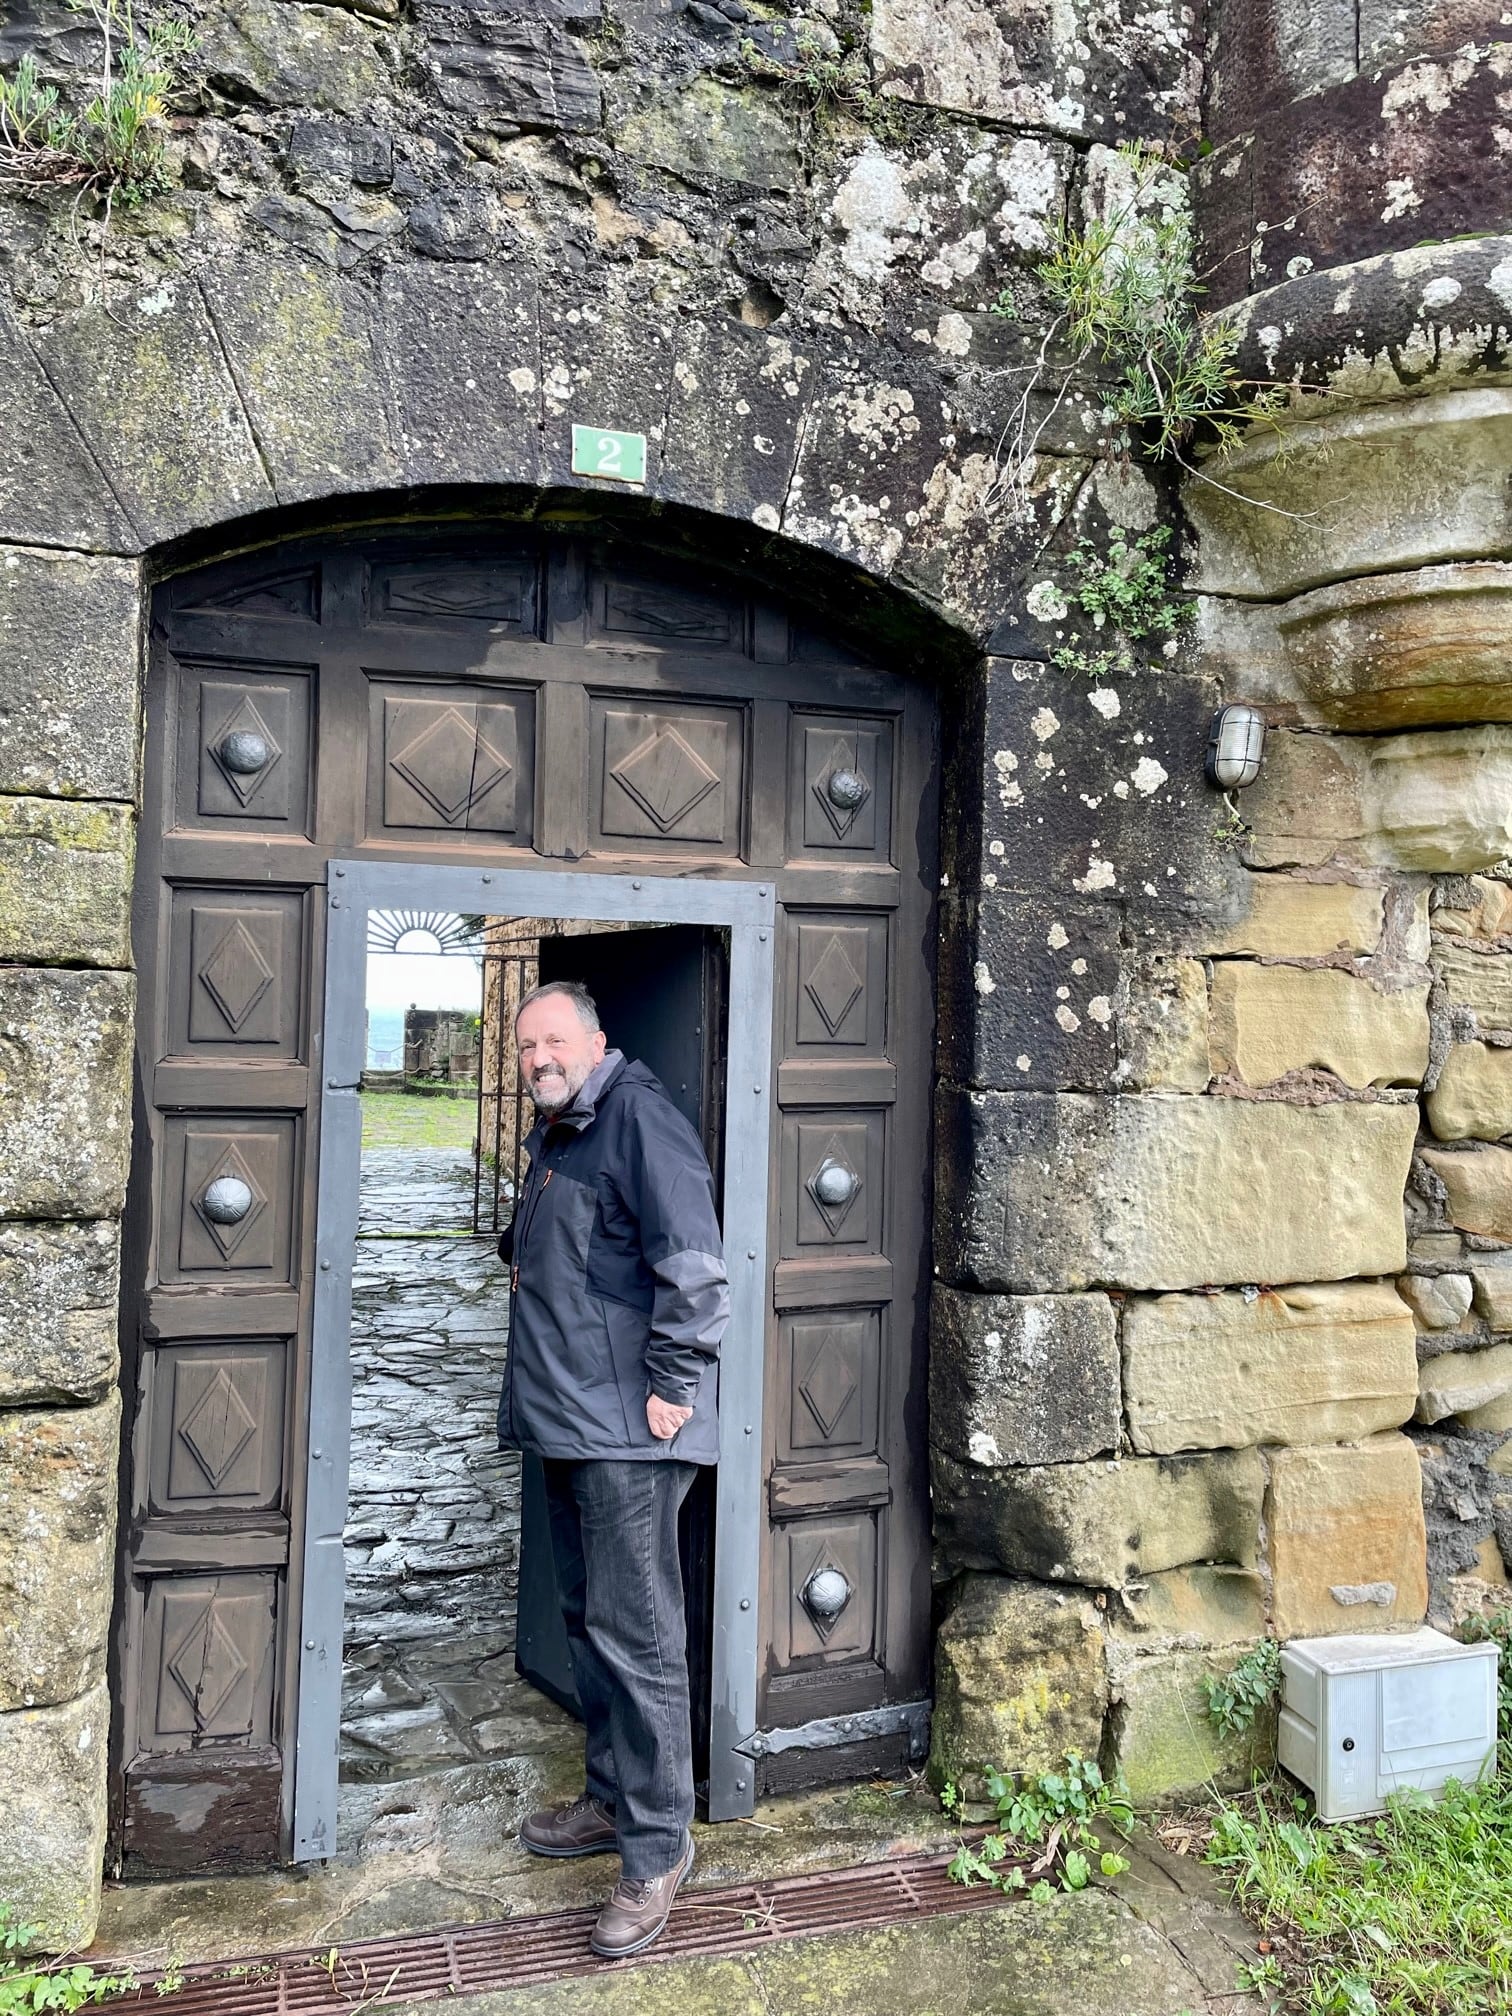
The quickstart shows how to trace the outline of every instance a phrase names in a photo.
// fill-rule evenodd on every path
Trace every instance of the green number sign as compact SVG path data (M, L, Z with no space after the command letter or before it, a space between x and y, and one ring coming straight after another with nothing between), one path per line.
M647 443L645 435L574 424L572 428L572 472L576 474L636 484L645 482Z

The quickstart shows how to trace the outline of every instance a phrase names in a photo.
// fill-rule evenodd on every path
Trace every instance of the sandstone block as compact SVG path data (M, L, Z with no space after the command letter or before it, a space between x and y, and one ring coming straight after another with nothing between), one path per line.
M1204 1680L1228 1673L1237 1662L1235 1654L1198 1650L1178 1650L1110 1660L1110 1700L1116 1711L1111 1721L1114 1759L1136 1806L1148 1807L1208 1789L1235 1790L1249 1787L1256 1773L1269 1769L1274 1757L1275 1711L1258 1716L1251 1728L1241 1734L1224 1733L1210 1718Z
M947 1562L961 1567L993 1567L1046 1580L1106 1587L1195 1562L1256 1563L1264 1470L1257 1450L1159 1460L1143 1458L999 1470L962 1465L936 1449L932 1463L937 1539Z
M988 892L976 900L957 898L944 904L937 1041L941 1072L955 1083L1003 1087L1102 1089L1114 1082L1118 1053L1114 1009L1119 995L1121 951L1119 917L1105 906L1064 905L1038 897L1017 897Z
M1481 952L1468 947L1441 943L1434 946L1433 962L1452 1006L1467 1009L1474 1015L1480 1030L1512 1030L1512 954Z
M1416 1108L1343 1102L1314 1108L1213 1098L1044 1096L1031 1094L965 1093L944 1086L937 1104L936 1254L945 1279L1015 1292L1078 1290L1102 1285L1141 1289L1176 1289L1218 1283L1313 1281L1400 1272L1406 1259L1402 1201L1417 1124Z
M543 374L540 353L539 303L533 279L510 269L452 269L432 261L387 266L381 282L381 322L375 347L395 415L395 447L409 480L421 482L536 482L539 468Z
M1420 1624L1427 1605L1426 1535L1417 1449L1405 1436L1393 1433L1350 1447L1281 1450L1272 1459L1267 1514L1272 1575L1273 1630L1278 1638L1393 1629Z
M1498 1344L1483 1350L1450 1352L1428 1359L1421 1368L1416 1418L1429 1425L1455 1414L1463 1418L1490 1407L1512 1391L1512 1344Z
M1246 861L1255 868L1319 865L1338 855L1356 858L1366 829L1365 788L1366 757L1353 743L1345 739L1275 730L1268 736L1260 775L1244 794L1243 815L1251 830L1243 845Z
M1155 957L1138 960L1129 976L1127 1003L1119 1022L1119 1083L1130 1089L1205 1092L1212 1074L1209 1043L1207 975L1198 959Z
M131 963L129 924L133 853L133 827L130 807L117 804L89 804L45 798L0 796L0 961L127 968Z
M1312 883L1288 875L1269 874L1246 877L1249 909L1237 923L1213 935L1202 948L1214 954L1247 954L1296 958L1323 957L1340 952L1365 956L1379 946L1383 921L1383 891L1378 887L1362 887L1344 883Z
M239 0L216 17L202 44L201 57L210 80L227 88L235 99L251 98L271 106L360 114L393 85L393 38L374 26L338 9L289 8L268 0Z
M626 156L685 177L749 184L768 191L788 191L801 183L802 167L792 130L764 92L732 90L709 78L654 98L622 124L615 137L616 148Z
M1512 1132L1512 1048L1495 1048L1479 1043L1454 1044L1446 1056L1437 1085L1427 1096L1426 1105L1432 1132L1442 1140L1470 1139L1497 1140Z
M1419 1326L1424 1330L1436 1332L1456 1329L1468 1314L1472 1298L1472 1282L1469 1274L1449 1273L1435 1276L1402 1276L1397 1283L1397 1291L1410 1307Z
M1266 1634L1263 1581L1257 1572L1232 1566L1196 1565L1158 1573L1117 1591L1104 1626L1110 1638L1142 1649L1250 1644Z
M1470 1261L1470 1273L1473 1284L1473 1303L1477 1313L1484 1317L1493 1331L1512 1331L1512 1255L1477 1255Z
M1470 895L1468 903L1444 906L1433 913L1432 921L1434 932L1488 940L1493 940L1512 934L1512 883L1477 875L1468 878Z
M10 394L0 406L0 541L56 548L72 546L125 555L140 550L141 540L86 451L76 429L26 339L6 310L0 307L0 381ZM4 567L15 563L9 554L0 569L0 611L5 591ZM18 669L13 660L7 664L8 681L16 678ZM43 724L35 720L26 724L35 729Z
M0 1782L5 1788L5 1825L0 1828L0 1893L24 1921L39 1928L42 1950L60 1954L89 1946L98 1917L106 1833L106 1772L109 1702L104 1680L65 1705L0 1713Z
M1387 1283L1351 1282L1269 1290L1250 1300L1238 1294L1130 1299L1124 1314L1125 1398L1134 1448L1152 1453L1276 1442L1292 1444L1358 1438L1411 1419L1418 1389L1413 1319Z
M932 1301L930 1369L930 1430L932 1439L959 1461L990 1467L1079 1461L1117 1449L1120 1429L1120 1373L1116 1323L1111 1303L1103 1295L980 1297L937 1286Z
M68 1223L0 1222L0 1407L99 1400L115 1378L117 1359L119 1227L114 1221Z
M273 505L278 501L264 469L246 415L204 302L191 282L173 276L144 297L89 310L53 325L40 345L47 369L94 454L149 544ZM259 0L265 13L289 16L295 22L345 19L333 9L276 7Z
M1457 1416L1464 1427L1480 1432L1504 1432L1512 1428L1512 1391L1508 1391L1483 1404L1460 1411Z
M1421 1160L1442 1180L1446 1191L1448 1216L1457 1227L1486 1236L1512 1241L1512 1151L1498 1147L1485 1147L1468 1153L1424 1149Z
M126 974L14 968L0 970L0 1217L102 1217L118 1214L122 1206L129 1149L132 982Z
M1367 801L1370 858L1405 869L1465 873L1494 866L1512 851L1512 727L1489 726L1383 737L1370 750Z
M1294 1070L1325 1069L1358 1088L1420 1082L1429 1062L1428 986L1384 992L1352 974L1330 968L1311 969L1225 961L1214 967L1211 1044L1214 1071L1235 1075L1250 1085L1266 1085Z
M1099 1612L1080 1592L1060 1593L1029 1583L970 1573L953 1588L935 1643L935 1693L929 1770L934 1783L969 1780L994 1767L1036 1771L1054 1768L1071 1747L1094 1757L1099 1749L1107 1692Z
M81 1694L102 1676L114 1585L114 1542L120 1426L120 1398L113 1393L104 1403L88 1408L52 1408L0 1413L0 1710L56 1704Z
M141 577L138 562L71 553L11 548L0 557L0 648L5 662L6 704L0 711L0 792L129 801L136 791L140 667Z

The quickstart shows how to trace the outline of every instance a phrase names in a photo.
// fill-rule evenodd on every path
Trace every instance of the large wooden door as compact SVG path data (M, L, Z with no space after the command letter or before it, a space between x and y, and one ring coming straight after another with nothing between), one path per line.
M872 666L792 613L702 570L653 563L628 546L504 530L489 536L382 534L276 548L166 583L154 604L144 826L134 922L140 975L138 1110L123 1300L128 1413L113 1840L127 1870L229 1868L273 1861L290 1850L303 1523L322 987L319 909L331 857L772 879L778 895L778 1054L772 1059L772 1274L766 1355L763 1694L748 1754L767 1781L874 1769L899 1755L926 1684L929 1609L924 1373L936 760L933 702L921 681Z

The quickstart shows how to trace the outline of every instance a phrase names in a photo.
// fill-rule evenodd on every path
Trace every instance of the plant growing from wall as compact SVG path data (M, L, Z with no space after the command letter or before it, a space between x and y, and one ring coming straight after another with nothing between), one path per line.
M34 57L22 58L12 79L0 78L0 189L33 190L72 186L82 195L102 197L108 209L116 199L133 205L163 186L167 105L197 44L192 28L177 19L163 18L139 29L131 0L81 0L99 35L102 53L95 87L78 112L64 105L56 88L41 82Z
M9 1906L0 1905L0 2016L44 2016L44 2012L62 2012L62 2016L135 1987L132 1976L102 1974L86 1963L68 1961L44 1966L36 1965L24 1956L34 1948L40 1936L37 1928L23 1924Z
M1073 579L1054 597L1069 618L1075 610L1071 637L1051 654L1059 668L1099 680L1136 669L1136 648L1161 638L1171 640L1195 611L1195 604L1173 592L1169 526L1156 526L1138 534L1115 528L1109 537L1106 553L1084 537L1065 556L1065 570Z
M1251 1728L1257 1715L1277 1700L1281 1684L1280 1645L1275 1639L1263 1639L1227 1675L1204 1678L1202 1683L1207 1697L1209 1718L1225 1734L1242 1735Z
M1095 1869L1111 1879L1129 1868L1128 1859L1104 1847L1096 1830L1099 1822L1127 1835L1133 1824L1132 1808L1123 1786L1107 1781L1096 1762L1071 1750L1058 1770L1021 1778L995 1769L987 1773L987 1790L997 1824L975 1843L962 1842L948 1869L951 1879L966 1885L982 1881L1004 1891L1024 1889L1039 1902L1054 1894L1053 1875L1064 1892L1085 1889ZM958 1815L963 1803L957 1786L947 1782L940 1796L947 1812ZM1037 1851L1025 1865L1024 1850Z

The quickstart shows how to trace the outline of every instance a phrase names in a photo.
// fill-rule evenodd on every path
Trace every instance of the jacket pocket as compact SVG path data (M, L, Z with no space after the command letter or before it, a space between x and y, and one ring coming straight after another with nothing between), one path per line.
M627 1439L632 1446L646 1446L654 1443L646 1418L646 1400L649 1389L645 1360L650 1318L627 1304L605 1299L598 1302L605 1319L615 1379L624 1413Z

